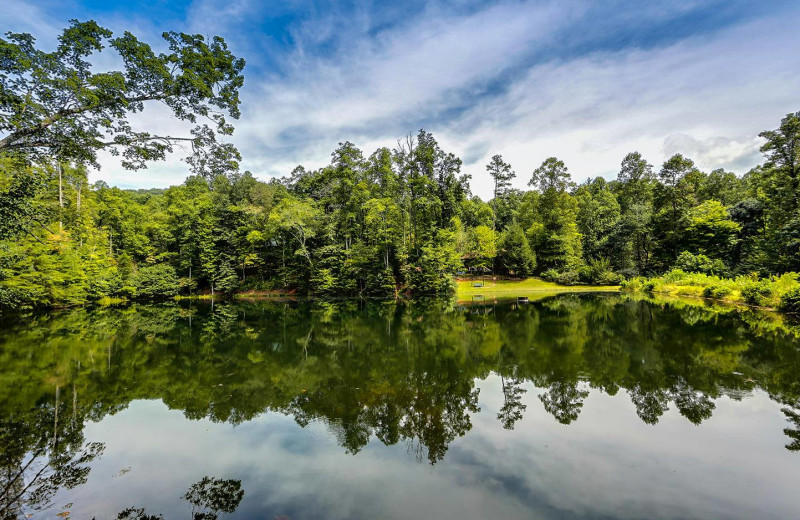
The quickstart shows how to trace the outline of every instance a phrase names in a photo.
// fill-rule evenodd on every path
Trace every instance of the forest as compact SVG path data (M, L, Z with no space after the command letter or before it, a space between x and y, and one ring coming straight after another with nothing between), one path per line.
M240 153L223 139L234 131L222 113L238 119L244 61L232 55L222 39L165 32L171 53L157 53L129 33L117 38L94 22L71 22L54 52L39 51L30 35L8 34L0 46L0 309L82 305L98 301L170 298L178 295L270 291L320 295L388 297L451 293L458 274L483 273L521 277L534 275L563 284L616 284L633 277L658 275L674 269L723 277L745 276L753 279L800 270L800 112L787 114L775 129L762 132L764 163L741 175L720 169L705 173L681 153L653 166L637 151L624 156L616 179L594 178L576 184L565 162L552 156L527 174L529 190L511 188L516 170L498 154L485 166L495 188L489 201L473 195L460 158L442 148L431 133L423 130L400 139L394 148L380 148L369 155L347 140L338 145L328 165L314 171L298 166L284 177L260 181L258 172L239 171ZM88 168L97 165L97 152L106 150L120 157L125 167L135 170L154 160L163 160L181 140L191 144L185 183L165 189L127 190L88 180ZM135 131L127 118L152 102L164 103L177 118L194 123L203 118L213 123L195 126L190 139ZM90 57L108 44L124 59L125 71L93 72Z
M66 163L35 166L4 158L2 168L3 197L9 198L25 181L37 187L31 202L31 219L41 223L0 242L0 299L4 306L75 305L110 297L155 298L204 291L214 294L248 290L291 290L304 294L394 297L397 293L447 294L457 273L486 271L513 276L537 275L564 284L584 283L613 284L634 276L661 273L672 269L726 276L756 273L761 276L800 270L797 161L784 160L800 133L800 114L790 114L775 131L764 132L766 162L741 176L722 170L703 172L688 158L676 154L656 169L635 151L624 158L617 178L610 181L598 177L576 185L563 161L551 157L531 173L528 192L509 188L515 173L497 154L485 168L494 181L494 196L488 202L470 194L468 176L461 174L461 160L441 149L432 135L422 130L393 149L382 148L367 156L349 141L338 145L328 166L310 172L299 166L286 177L263 182L249 172L212 176L192 175L181 185L162 190L125 190L87 181L87 167Z

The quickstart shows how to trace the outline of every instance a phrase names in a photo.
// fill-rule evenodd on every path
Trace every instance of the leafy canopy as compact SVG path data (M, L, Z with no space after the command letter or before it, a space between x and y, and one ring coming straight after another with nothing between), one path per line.
M571 177L564 162L554 157L549 157L540 166L533 171L531 179L528 184L534 187L538 187L541 192L545 192L553 190L559 192L563 192L572 186Z
M158 53L129 32L113 39L111 31L91 20L84 23L73 19L58 39L58 45L52 53L39 49L31 34L9 32L0 42L0 153L18 154L34 162L47 162L54 156L60 159L97 165L97 152L102 149L122 157L122 165L129 169L143 169L148 161L164 159L176 143L185 142L191 146L194 156L188 161L196 174L210 175L225 172L214 170L238 168L239 153L232 145L217 142L216 135L230 135L234 130L225 117L239 118L239 90L243 84L244 60L233 56L222 37L216 36L207 41L203 36L172 32L162 33L169 51ZM190 137L160 135L134 129L128 117L142 111L150 101L167 106L176 118L196 125ZM94 63L107 46L115 50L122 63L122 70L95 71Z

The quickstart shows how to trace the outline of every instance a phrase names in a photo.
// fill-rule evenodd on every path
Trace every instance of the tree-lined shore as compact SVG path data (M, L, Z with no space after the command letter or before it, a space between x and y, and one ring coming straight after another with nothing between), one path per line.
M458 273L487 273L517 277L537 276L561 284L615 285L638 276L656 276L674 270L726 278L785 276L796 286L800 258L800 112L786 115L776 129L762 132L764 163L741 175L721 169L704 172L689 158L677 153L656 167L636 151L625 156L615 179L595 177L577 185L565 161L551 156L536 168L526 165L529 190L514 189L515 169L499 155L493 156L484 173L494 181L489 201L473 195L460 158L442 148L432 134L424 130L368 154L349 141L340 143L327 166L312 171L300 165L281 179L260 180L259 172L239 171L240 152L222 140L234 131L223 115L237 119L244 62L230 53L223 39L165 32L170 52L158 53L129 33L117 38L93 22L72 22L54 52L39 51L30 35L9 34L0 43L3 58L0 82L0 308L81 305L111 299L156 299L203 292L213 294L272 289L325 296L451 295ZM192 145L185 183L165 189L127 190L88 181L87 167L97 163L97 152L109 151L122 157L122 165L135 170L164 157L182 140ZM154 102L166 105L178 119L199 123L187 138L134 131L126 118ZM124 71L93 72L91 60L108 45L123 58Z

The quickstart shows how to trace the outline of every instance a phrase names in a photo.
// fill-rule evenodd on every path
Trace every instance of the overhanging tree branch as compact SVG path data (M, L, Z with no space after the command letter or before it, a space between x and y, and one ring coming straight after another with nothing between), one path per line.
M97 165L97 151L105 148L128 147L122 166L132 169L144 168L149 161L164 159L172 143L191 140L193 154L216 155L219 148L228 157L239 157L230 144L218 144L212 134L230 135L234 128L225 121L224 113L235 119L239 117L239 90L243 84L244 60L233 55L222 38L171 32L162 34L169 47L168 53L157 53L130 33L112 39L112 33L93 21L81 22L73 20L60 36L58 48L52 53L37 49L32 35L7 33L6 39L0 38L0 133L0 153L12 151L32 162L46 162L55 154L59 159ZM196 127L192 137L157 136L134 131L128 121L130 115L144 110L146 102L159 101L171 109L174 118L196 124L198 116L211 118L215 125L215 132L204 126ZM123 70L96 73L92 71L92 58L107 46L122 57ZM238 160L201 161L194 164L212 165L221 173L238 168Z

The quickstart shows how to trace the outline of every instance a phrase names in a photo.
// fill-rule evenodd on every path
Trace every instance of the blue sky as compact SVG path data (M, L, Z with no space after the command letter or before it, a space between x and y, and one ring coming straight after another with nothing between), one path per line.
M484 167L491 155L501 152L518 173L517 186L523 188L533 169L553 154L566 162L576 181L599 175L612 178L626 152L638 150L657 165L674 152L684 152L706 170L721 167L742 173L760 161L758 131L775 127L784 114L800 109L800 1L552 1L348 2L168 1L6 1L0 17L2 30L31 32L47 47L69 18L94 19L116 32L127 30L154 44L162 31L173 30L223 36L236 54L247 59L241 118L233 139L244 155L243 166L261 178L284 175L299 163L313 169L327 163L338 141L351 140L368 153L422 127L433 132L444 148L461 156L475 193L486 197L490 183ZM92 176L125 187L180 184L187 172L180 153L142 172L124 172L112 157L102 157L103 168ZM156 106L138 122L167 131L186 131Z

